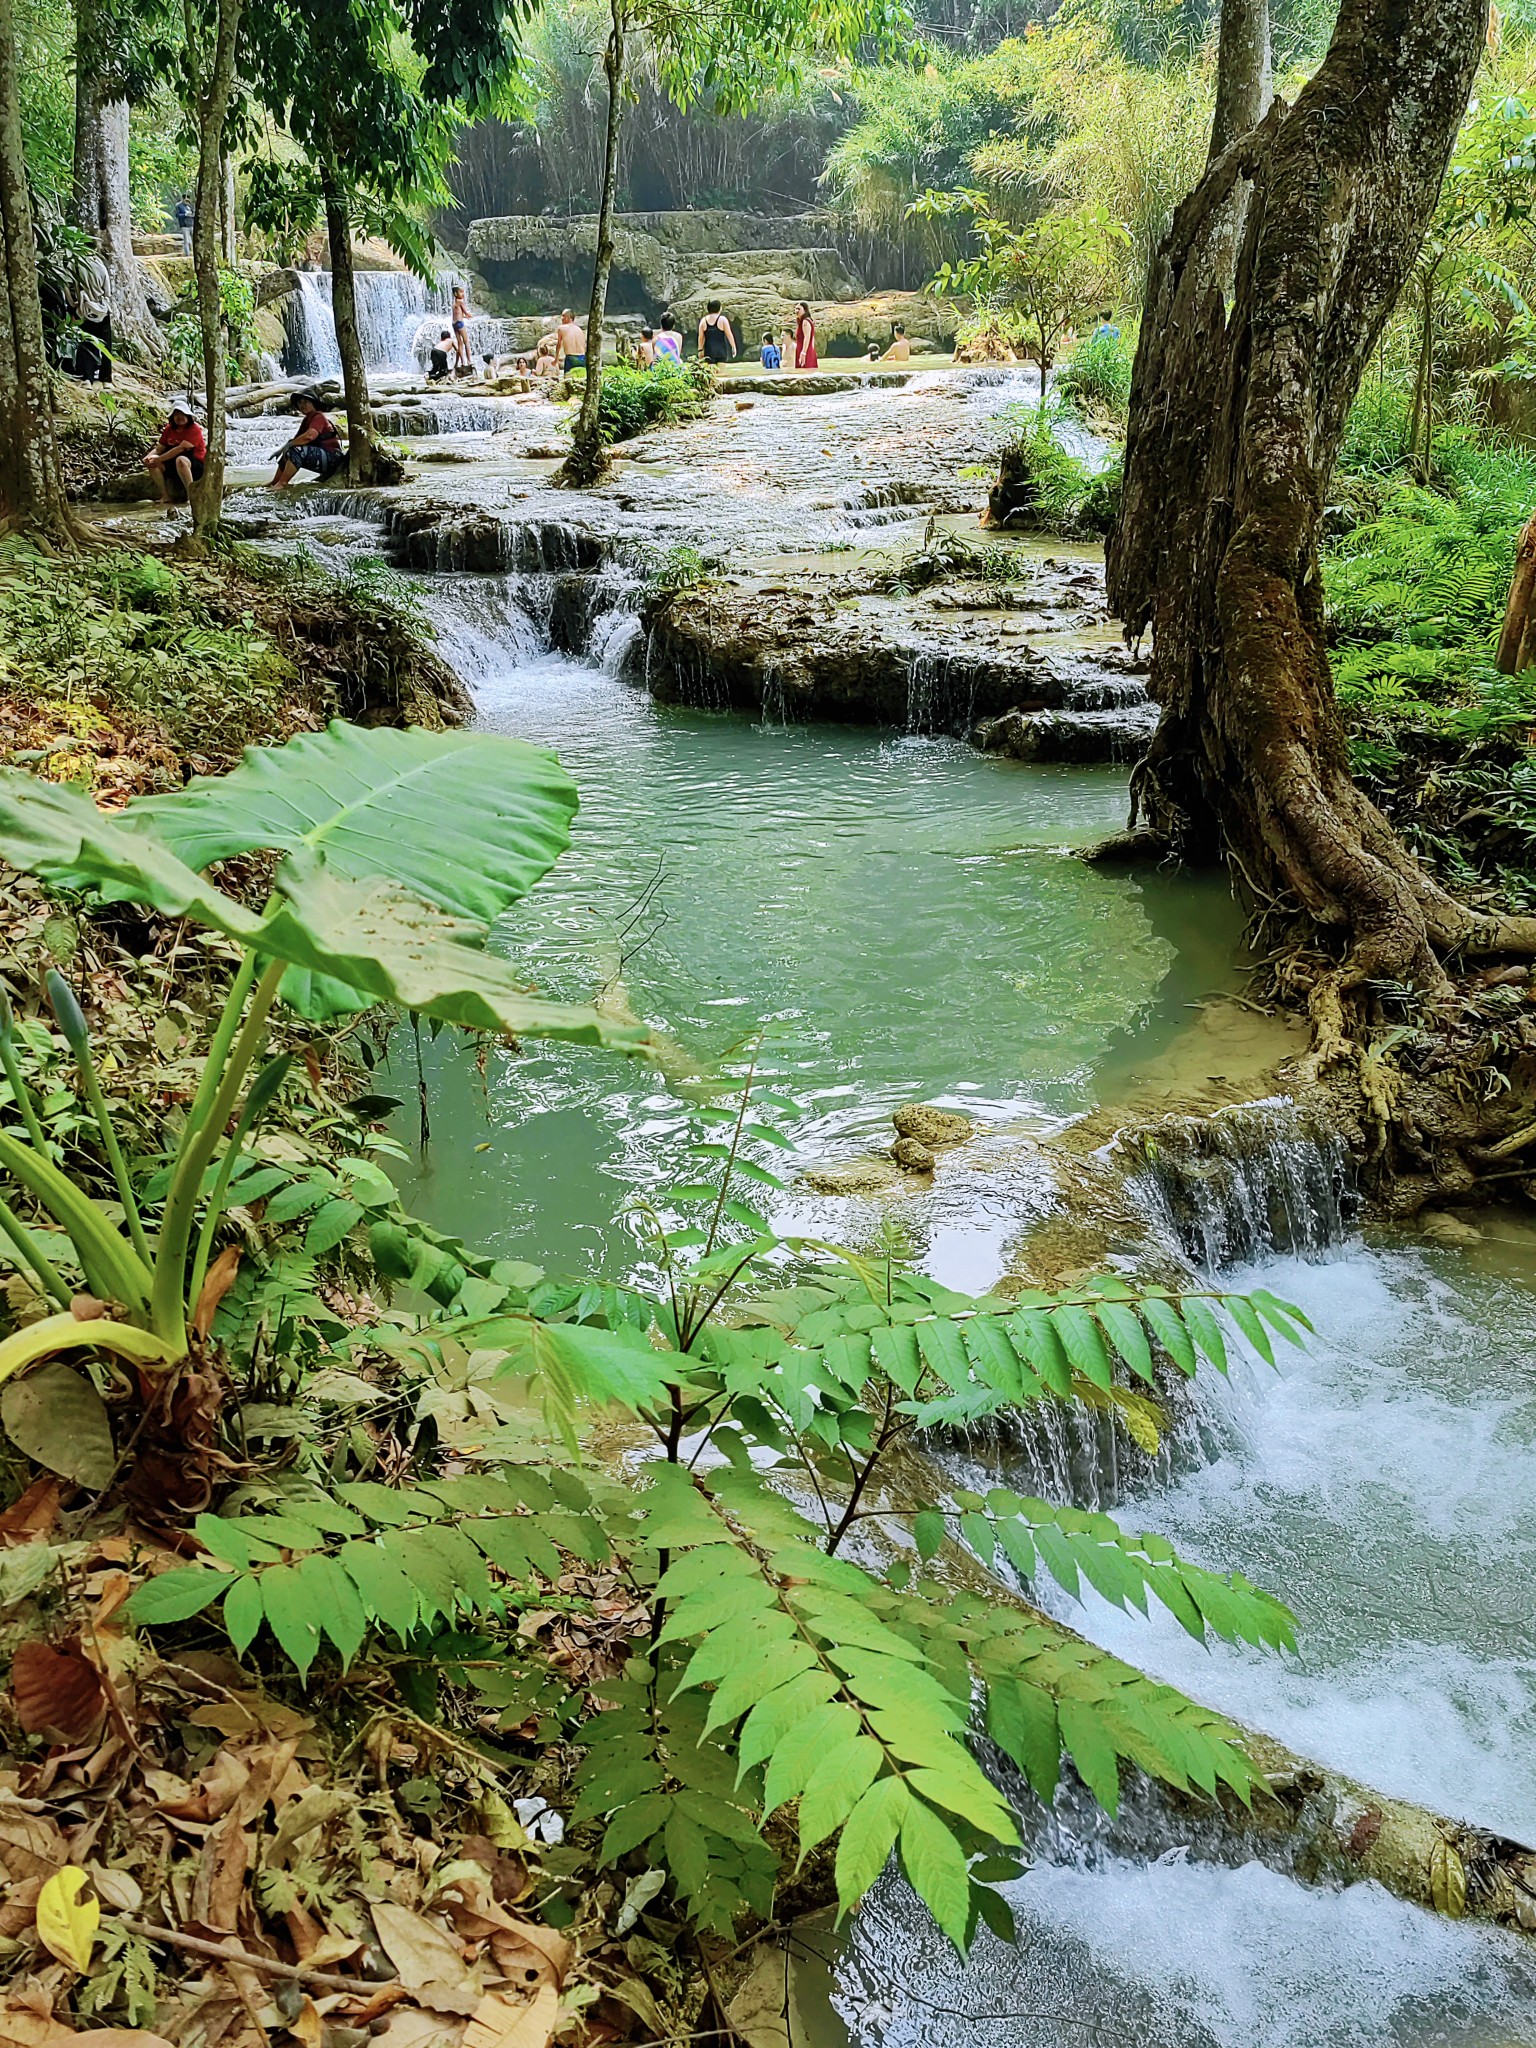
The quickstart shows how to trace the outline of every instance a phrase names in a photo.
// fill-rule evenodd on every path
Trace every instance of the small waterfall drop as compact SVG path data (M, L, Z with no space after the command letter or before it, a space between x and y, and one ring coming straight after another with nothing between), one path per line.
M441 277L429 288L422 279L407 271L358 269L354 281L358 326L366 365L370 370L415 372L425 363L434 328L447 325L452 281ZM337 376L341 369L332 308L332 274L328 271L299 272L299 290L289 299L284 367L292 375ZM500 348L505 322L477 319L471 325L471 345L486 351Z

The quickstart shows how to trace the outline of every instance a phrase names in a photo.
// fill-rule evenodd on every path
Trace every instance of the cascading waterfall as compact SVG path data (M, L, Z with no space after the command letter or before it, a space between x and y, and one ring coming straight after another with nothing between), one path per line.
M423 369L434 337L448 323L452 279L440 276L430 288L418 277L407 271L360 269L353 276L359 336L367 369L412 373ZM329 271L298 272L299 289L289 300L284 368L292 376L334 377L341 373L332 306L332 277ZM469 342L477 363L484 353L503 353L507 346L508 324L500 319L477 317L470 322Z

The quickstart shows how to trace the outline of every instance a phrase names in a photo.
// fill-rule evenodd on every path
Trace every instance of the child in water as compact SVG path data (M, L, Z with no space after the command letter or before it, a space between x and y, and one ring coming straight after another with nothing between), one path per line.
M760 352L760 363L765 370L776 371L782 366L782 352L772 333L764 332Z

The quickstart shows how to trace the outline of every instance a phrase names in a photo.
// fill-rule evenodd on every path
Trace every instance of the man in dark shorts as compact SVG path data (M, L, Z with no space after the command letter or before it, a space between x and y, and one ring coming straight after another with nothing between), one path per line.
M278 468L268 488L286 488L301 469L313 472L320 481L325 481L341 467L347 456L334 423L323 411L313 393L299 397L298 406L303 417L300 431L278 455Z
M192 486L202 479L206 458L206 437L202 427L184 407L175 407L155 444L143 459L145 467L155 479L162 504L179 502L170 489L170 479L173 474L181 484L184 496L189 499Z

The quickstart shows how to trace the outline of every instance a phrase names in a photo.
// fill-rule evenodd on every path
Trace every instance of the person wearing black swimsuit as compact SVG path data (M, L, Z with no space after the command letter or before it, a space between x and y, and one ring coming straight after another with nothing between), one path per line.
M704 317L700 320L697 339L699 352L710 364L723 364L737 355L737 344L729 319L723 314L719 300L710 300Z

